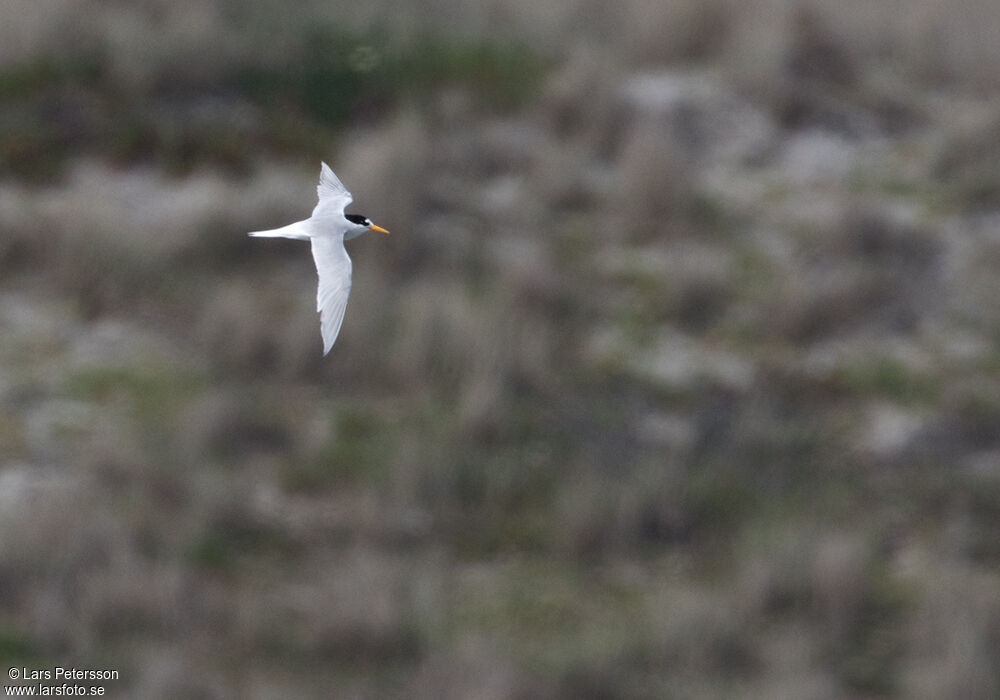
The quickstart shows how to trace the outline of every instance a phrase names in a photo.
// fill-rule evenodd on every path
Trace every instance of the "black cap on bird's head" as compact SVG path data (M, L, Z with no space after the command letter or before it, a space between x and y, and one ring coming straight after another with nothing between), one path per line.
M371 220L364 216L355 214L344 214L345 218L356 225L366 227L371 230L388 234L389 231L372 223Z

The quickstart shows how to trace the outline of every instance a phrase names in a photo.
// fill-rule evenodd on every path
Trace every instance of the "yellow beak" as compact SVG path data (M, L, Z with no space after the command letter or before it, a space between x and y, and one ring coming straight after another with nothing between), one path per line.
M370 230L386 234L387 234L391 233L389 231L379 226L372 224L369 228Z

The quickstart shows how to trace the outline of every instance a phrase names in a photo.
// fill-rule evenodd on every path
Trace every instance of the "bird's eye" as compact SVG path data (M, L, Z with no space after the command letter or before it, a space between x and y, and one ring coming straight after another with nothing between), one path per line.
M365 225L367 226L371 226L372 224L371 220L369 219L365 219Z

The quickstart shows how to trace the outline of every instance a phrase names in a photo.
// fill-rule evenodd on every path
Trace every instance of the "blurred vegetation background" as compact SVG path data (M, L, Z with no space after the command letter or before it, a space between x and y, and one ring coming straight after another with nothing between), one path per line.
M1000 696L1000 102L1000 6L988 0L532 0L365 2L11 0L0 5L0 653L6 666L120 668L108 695L150 698L994 698ZM305 218L312 209L320 159L328 161L356 196L353 207L394 232L350 243L356 279L343 330L330 356L322 359L312 259L301 242L248 240L245 233Z

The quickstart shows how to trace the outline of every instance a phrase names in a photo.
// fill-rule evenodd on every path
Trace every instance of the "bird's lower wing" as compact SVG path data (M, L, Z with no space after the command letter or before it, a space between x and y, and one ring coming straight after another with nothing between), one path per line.
M324 347L324 355L328 354L339 333L344 317L351 286L352 274L352 263L345 249L342 236L316 236L311 239L313 257L316 265L319 278L317 297L317 309L321 315L321 331Z

